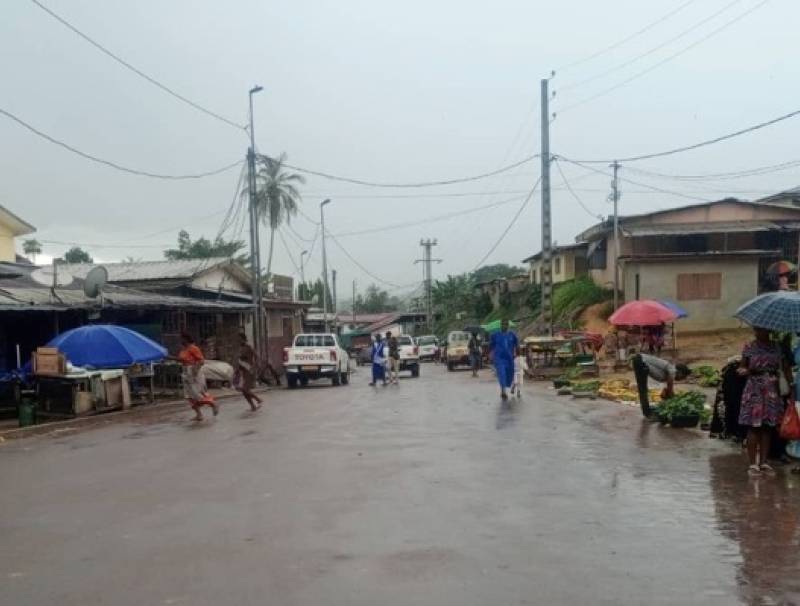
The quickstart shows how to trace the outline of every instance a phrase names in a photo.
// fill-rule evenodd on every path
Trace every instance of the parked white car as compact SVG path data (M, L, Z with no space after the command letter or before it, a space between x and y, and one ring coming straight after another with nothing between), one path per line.
M398 345L398 351L400 358L400 371L407 370L411 372L412 377L419 377L420 364L419 351L418 347L413 338L408 335L401 335L397 337Z
M324 378L329 378L334 386L349 384L350 374L349 355L341 346L336 335L324 333L320 334L296 334L292 347L284 348L284 367L288 388L295 388L299 384L306 387L309 380Z
M419 349L419 357L420 361L427 360L433 360L437 359L439 352L438 338L434 334L417 337L416 342Z

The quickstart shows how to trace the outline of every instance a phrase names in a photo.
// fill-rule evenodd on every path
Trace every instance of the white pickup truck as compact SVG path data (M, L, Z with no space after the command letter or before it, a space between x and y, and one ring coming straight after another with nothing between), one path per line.
M408 335L401 335L397 337L400 367L400 371L407 370L411 372L412 377L419 377L420 366L419 349L413 338Z
M329 378L334 386L349 384L350 375L349 358L348 354L341 346L335 334L297 334L294 339L293 345L284 349L283 355L287 384L290 389L296 388L298 384L306 386L309 380L323 378Z

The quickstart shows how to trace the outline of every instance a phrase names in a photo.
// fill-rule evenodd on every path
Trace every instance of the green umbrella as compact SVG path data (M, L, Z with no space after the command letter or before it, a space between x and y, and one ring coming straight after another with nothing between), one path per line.
M487 333L492 333L500 331L501 327L502 321L498 319L481 326ZM510 328L514 328L518 325L514 322L510 320L509 325Z

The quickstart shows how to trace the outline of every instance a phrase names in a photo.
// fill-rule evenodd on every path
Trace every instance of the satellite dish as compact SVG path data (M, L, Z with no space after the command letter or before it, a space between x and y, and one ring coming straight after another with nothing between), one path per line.
M56 265L52 266L48 266L36 269L30 275L31 279L38 283L52 288L69 286L74 281L74 277L64 270L58 270Z
M94 298L99 296L108 279L108 274L107 269L103 266L97 266L91 269L84 280L84 292L87 297Z

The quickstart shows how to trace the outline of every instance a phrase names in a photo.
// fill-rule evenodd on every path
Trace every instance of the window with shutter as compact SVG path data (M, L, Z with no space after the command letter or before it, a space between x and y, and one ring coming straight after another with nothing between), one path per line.
M677 279L677 298L682 301L701 300L717 300L721 299L721 289L722 273L692 273L690 274L678 274Z

